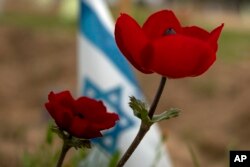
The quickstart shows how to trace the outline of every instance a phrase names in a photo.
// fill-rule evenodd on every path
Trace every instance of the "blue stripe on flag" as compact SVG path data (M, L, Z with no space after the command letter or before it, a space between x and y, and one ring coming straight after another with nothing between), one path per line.
M121 55L121 54L117 47L113 36L107 31L105 27L99 19L94 10L89 7L83 0L81 0L80 21L80 30L84 35L90 41L106 55L106 56L126 77L130 81L137 86L137 82L133 73L133 72L127 62L123 55Z

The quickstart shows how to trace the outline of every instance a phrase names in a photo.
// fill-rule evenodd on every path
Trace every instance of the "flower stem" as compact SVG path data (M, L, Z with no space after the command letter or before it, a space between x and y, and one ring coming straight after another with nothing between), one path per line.
M142 120L140 128L135 138L128 149L127 150L118 163L116 167L123 167L124 165L133 153L138 146L145 135L149 130L151 125L149 125L145 124ZM160 98L164 88L166 81L166 77L162 77L161 80L161 81L156 94L154 98L153 102L149 110L148 116L151 118L151 120L154 114Z
M137 147L147 132L149 130L150 126L145 126L142 122L139 130L135 138L128 149L127 150L123 156L120 160L117 165L117 167L121 167L124 166L124 165L130 157Z
M166 77L162 77L160 83L160 85L159 86L156 94L152 104L150 108L148 116L152 119L152 118L154 114L159 101L163 91L167 78Z
M63 145L59 159L57 163L57 166L55 167L61 167L62 165L66 154L71 147L71 145L70 147L64 139L64 141Z

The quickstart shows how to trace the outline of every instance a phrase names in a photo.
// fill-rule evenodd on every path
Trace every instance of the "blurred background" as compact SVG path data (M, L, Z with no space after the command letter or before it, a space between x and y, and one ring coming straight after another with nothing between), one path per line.
M216 62L209 71L200 77L175 80L169 80L160 103L158 110L161 111L167 108L174 107L182 109L181 115L177 118L169 121L160 123L161 130L167 138L166 142L175 167L193 166L192 152L202 167L227 167L229 150L235 149L250 150L250 65L250 2L245 0L135 0L108 0L114 19L119 16L120 11L130 13L141 25L151 13L161 9L173 9L183 25L196 25L204 28L209 31L221 24L226 23L219 42L219 49ZM67 89L76 93L77 77L76 59L77 51L77 38L78 30L77 15L78 5L77 0L17 0L0 0L0 78L0 167L28 166L32 158L39 160L40 156L50 158L48 151L38 152L43 149L46 136L48 117L43 105L47 100L47 94L52 90L56 91ZM144 75L135 70L140 84L149 102L151 102L160 79L158 75Z

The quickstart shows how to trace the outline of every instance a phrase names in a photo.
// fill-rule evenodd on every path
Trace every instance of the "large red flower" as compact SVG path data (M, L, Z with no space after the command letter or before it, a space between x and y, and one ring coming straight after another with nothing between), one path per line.
M101 101L97 101L93 99L86 97L81 97L76 100L72 97L69 91L63 91L63 92L56 94L52 92L48 95L49 102L46 103L45 106L48 111L55 121L59 128L66 131L73 136L80 138L91 139L89 138L94 138L102 136L100 131L114 127L115 123L119 118L117 114L113 113L108 113L105 107Z
M223 27L223 24L212 31L208 32L196 26L186 27L182 27L173 12L168 10L162 10L151 15L141 28L136 21L127 14L121 14L116 23L115 28L115 37L117 45L123 54L133 65L137 69L144 73L152 73L154 72L166 77L173 78L191 77L200 75L206 71L214 62L216 60L217 42Z

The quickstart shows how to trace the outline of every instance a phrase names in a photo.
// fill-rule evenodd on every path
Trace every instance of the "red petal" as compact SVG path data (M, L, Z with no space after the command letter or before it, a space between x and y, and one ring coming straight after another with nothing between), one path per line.
M117 114L113 113L104 113L106 114L101 114L97 116L96 117L95 119L91 121L92 126L96 129L103 130L111 128L115 125L116 121L120 119L119 118Z
M69 127L72 121L73 117L72 111L68 108L65 108L60 105L57 104L47 103L45 105L48 111L52 117L55 121L58 127L60 127L62 129L67 130Z
M88 126L89 122L87 120L79 118L80 117L74 117L74 118L70 127L68 131L71 135L79 138L84 137L87 132L88 134Z
M146 66L153 71L164 76L172 78L179 78L191 76L196 76L201 74L207 70L213 63L216 57L214 52L208 44L197 39L181 35L172 35L156 40L144 50L144 52L148 60Z
M121 15L117 20L115 27L115 36L116 42L120 50L123 54L130 62L132 65L140 71L144 73L151 73L153 72L144 69L141 64L141 52L144 47L147 43L148 41L142 30L135 20L128 15L126 14L121 14Z
M91 138L101 137L102 135L100 131L101 130L94 127L93 128L93 123L90 121L86 119L80 119L82 118L75 117L69 130L69 133L74 136L80 138L90 139Z
M102 113L106 113L106 108L101 101L97 101L97 100L86 97L81 97L77 99L75 103L75 107L77 112L82 114L82 115L87 118L96 117L94 116Z
M58 126L59 127L66 130L67 129L68 129L71 123L73 116L73 104L74 100L71 95L69 91L66 91L56 94L54 92L50 92L50 93L48 96L49 102L45 104L45 106L47 110L55 121Z
M181 30L181 26L178 20L172 11L168 10L162 10L151 15L144 24L142 28L145 33L150 39L155 39L164 36L167 29L172 28L174 29L176 33L179 33Z
M58 101L63 101L64 99L68 99L72 100L73 99L69 91L65 91L55 94L52 90L48 96L49 101L57 100Z
M196 38L203 40L207 40L208 39L210 34L206 31L196 26L191 26L193 27L183 27L182 30L182 34L188 36Z
M94 99L93 99L86 97L80 97L76 102L76 110L83 115L84 119L86 119L92 123L95 127L97 129L102 130L110 128L114 126L116 121L120 119L119 118L117 114L113 113L108 113L102 101L97 101Z
M68 108L72 108L74 104L74 100L75 101L71 95L69 91L65 91L55 94L54 92L50 92L49 97L48 95L49 102L54 103L52 104L57 103L63 106Z
M214 48L215 52L217 51L218 47L218 46L217 42L220 35L223 27L224 27L224 24L221 24L221 25L213 30L210 34L210 36L208 40L211 46Z
M99 137L102 137L103 136L101 132L99 131L91 131L91 130L83 136L85 137L83 138L87 139L91 139Z

